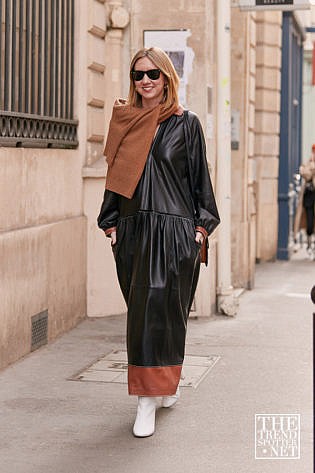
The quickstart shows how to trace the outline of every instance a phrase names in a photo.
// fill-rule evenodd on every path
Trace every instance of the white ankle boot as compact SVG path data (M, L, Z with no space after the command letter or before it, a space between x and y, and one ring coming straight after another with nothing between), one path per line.
M137 415L133 429L133 434L137 437L147 437L153 435L155 428L155 421L156 401L156 397L151 397L139 396L138 399Z
M173 406L178 400L180 396L179 386L178 385L175 395L170 396L166 396L162 398L162 407L168 408L169 407Z

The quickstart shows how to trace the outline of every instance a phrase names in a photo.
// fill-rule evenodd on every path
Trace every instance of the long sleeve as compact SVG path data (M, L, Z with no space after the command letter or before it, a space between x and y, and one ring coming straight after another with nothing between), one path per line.
M197 116L193 112L188 112L188 118L189 134L188 132L190 166L191 176L191 182L196 212L196 218L195 222L197 228L205 229L208 235L209 235L213 232L220 222L220 220L216 204L211 181L209 174L208 166L206 156L206 149L204 137L201 125Z
M115 193L109 190L105 190L103 200L98 218L97 219L98 225L107 235L107 231L116 228L117 222L119 215L119 196Z

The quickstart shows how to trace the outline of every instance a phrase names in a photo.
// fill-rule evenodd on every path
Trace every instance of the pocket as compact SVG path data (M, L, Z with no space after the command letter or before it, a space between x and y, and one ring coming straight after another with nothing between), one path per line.
M117 239L115 243L116 244L111 244L111 248L114 256L114 258L116 258L117 250Z
M193 244L197 251L201 249L202 245L201 243L196 241L196 232L194 223L192 222L190 227L190 231L191 237L189 238L193 240Z

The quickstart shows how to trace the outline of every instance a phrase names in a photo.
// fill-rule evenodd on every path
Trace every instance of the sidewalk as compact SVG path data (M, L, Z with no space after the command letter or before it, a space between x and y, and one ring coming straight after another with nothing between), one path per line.
M312 313L315 308L310 301L309 292L315 281L315 263L297 257L293 262L265 263L257 266L256 288L241 295L239 314L234 318L219 316L208 320L189 320L186 354L198 356L218 355L219 359L196 389L189 387L182 388L180 400L174 409L158 409L155 435L146 439L135 439L131 433L136 407L136 398L128 396L126 384L68 380L101 357L114 350L125 350L125 316L86 320L73 330L53 343L37 351L0 373L0 473L161 473L312 473L312 433ZM255 414L301 414L301 459L255 459Z

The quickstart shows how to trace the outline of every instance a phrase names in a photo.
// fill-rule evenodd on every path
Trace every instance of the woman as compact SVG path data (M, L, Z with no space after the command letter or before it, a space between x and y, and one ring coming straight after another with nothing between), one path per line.
M295 242L297 238L297 232L301 229L305 228L307 236L307 251L311 260L315 260L315 250L312 246L312 236L315 232L315 144L312 145L312 155L308 162L301 165L299 170L300 174L303 179L303 183L301 189L296 213L294 226Z
M220 223L208 171L202 130L198 119L194 113L183 111L178 102L178 91L179 79L169 58L161 49L155 48L141 49L132 59L130 69L130 88L128 101L119 100L115 103L104 153L108 164L108 170L104 198L97 224L111 239L120 286L128 308L127 324L128 378L129 394L138 396L138 407L133 432L136 437L145 437L154 434L155 422L156 397L163 396L162 405L169 408L179 397L178 387L184 355L186 328L187 320L198 280L200 264L200 246Z

